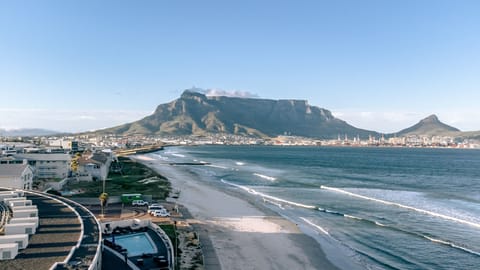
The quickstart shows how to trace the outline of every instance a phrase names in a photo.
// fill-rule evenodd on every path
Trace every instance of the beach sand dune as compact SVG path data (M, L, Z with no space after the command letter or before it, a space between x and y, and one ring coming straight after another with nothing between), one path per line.
M297 225L269 211L261 210L247 200L226 193L212 186L195 179L196 175L181 167L172 166L150 162L144 163L153 168L171 181L173 188L181 191L178 202L188 208L193 218L188 222L201 227L202 231L206 232L212 244L219 262L221 269L237 269L241 270L256 269L339 269L327 259L318 242L301 232Z

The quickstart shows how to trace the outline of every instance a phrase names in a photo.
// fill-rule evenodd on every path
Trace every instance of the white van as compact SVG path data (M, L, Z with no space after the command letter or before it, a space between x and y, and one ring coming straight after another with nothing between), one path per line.
M154 216L155 217L169 217L170 215L170 214L167 210L163 209L161 210L155 210L151 212L150 211L150 215Z
M147 212L149 214L154 211L157 210L166 210L165 207L157 203L153 203L155 204L151 204L148 209Z

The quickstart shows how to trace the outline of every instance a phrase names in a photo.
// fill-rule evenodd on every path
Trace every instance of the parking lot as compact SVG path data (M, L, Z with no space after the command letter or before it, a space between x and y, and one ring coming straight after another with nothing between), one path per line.
M177 213L175 210L175 204L168 202L157 202L160 204L170 213L171 217L156 217L152 216L147 213L148 207L146 206L133 206L130 204L114 203L116 204L109 204L105 207L104 212L104 218L101 217L101 209L100 205L91 205L87 206L100 220L104 219L113 220L127 219L131 218L146 219L152 219L153 222L164 222L168 221L172 218L181 217L181 213Z

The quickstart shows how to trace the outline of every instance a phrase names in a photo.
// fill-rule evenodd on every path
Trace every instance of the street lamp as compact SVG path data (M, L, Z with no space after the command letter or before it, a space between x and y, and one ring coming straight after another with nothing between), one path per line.
M178 269L178 260L177 256L178 252L177 239L177 222L175 219L174 224L174 233L175 239L174 244L175 242L174 257L174 269Z

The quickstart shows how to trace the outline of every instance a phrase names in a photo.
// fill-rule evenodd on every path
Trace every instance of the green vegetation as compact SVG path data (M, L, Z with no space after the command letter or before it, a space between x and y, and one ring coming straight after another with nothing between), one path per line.
M74 157L72 158L71 163L71 170L76 173L78 169L78 160L80 159L81 155L80 153L76 153Z
M142 164L125 157L120 157L118 166L122 169L117 172L110 172L110 173L106 181L106 187L105 191L110 196L119 196L126 193L140 193L144 195L152 195L154 200L162 200L167 197L171 189L170 184L167 179L146 166ZM71 190L82 190L83 192L74 196L87 197L96 197L103 192L102 181L96 181L92 182L81 182L69 184L68 187Z
M175 226L172 224L157 224L167 235L170 239L172 243L175 243L175 239L176 235L175 230Z
M102 193L101 195L100 193L99 199L101 203L102 207L106 205L108 200L109 195L107 194L109 193Z
M175 254L176 262L175 269L179 269L180 267L178 261L179 255L181 252L182 251L178 248L179 244L178 233L175 228L175 225L171 224L161 224L157 223L158 226L166 233L170 240L173 245L177 245L176 249L175 247L173 251L179 254Z

